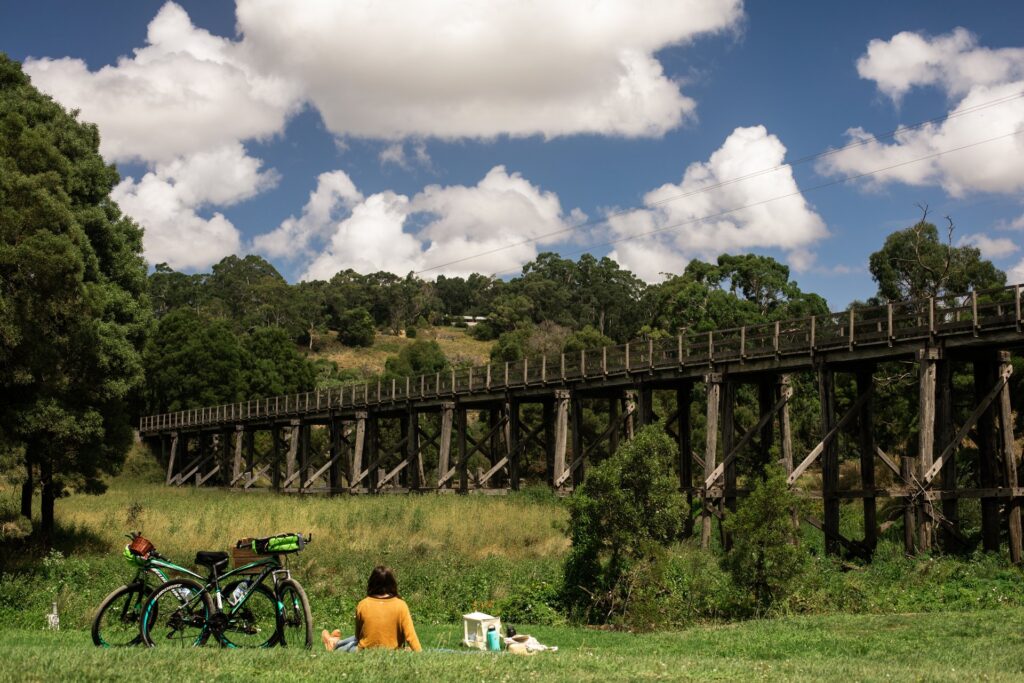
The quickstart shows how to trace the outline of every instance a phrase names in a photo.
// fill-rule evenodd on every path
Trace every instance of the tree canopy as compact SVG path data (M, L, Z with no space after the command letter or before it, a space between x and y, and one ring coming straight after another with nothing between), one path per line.
M52 532L54 502L68 487L95 493L103 490L102 474L117 471L131 443L130 400L144 378L140 354L150 317L141 229L121 212L109 196L120 175L99 156L99 132L34 88L17 63L0 53L0 335L3 339L0 369L0 422L5 439L24 446L26 483L23 490L22 513L31 513L31 495L36 474L41 488L41 530L45 542Z

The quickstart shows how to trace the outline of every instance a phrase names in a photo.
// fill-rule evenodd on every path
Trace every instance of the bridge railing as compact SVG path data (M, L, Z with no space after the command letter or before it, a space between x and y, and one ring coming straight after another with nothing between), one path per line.
M1021 284L1004 288L941 296L875 306L855 306L842 312L710 331L681 330L675 337L642 340L583 351L526 358L511 362L453 369L420 376L371 380L333 388L148 416L140 419L140 432L196 428L424 399L446 397L636 373L656 369L710 365L721 362L772 357L961 335L977 335L984 331L1011 328L1022 329Z

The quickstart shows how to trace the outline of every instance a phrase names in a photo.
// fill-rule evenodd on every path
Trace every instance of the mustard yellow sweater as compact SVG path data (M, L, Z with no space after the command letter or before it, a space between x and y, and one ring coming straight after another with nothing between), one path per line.
M367 597L358 603L356 610L356 634L359 649L374 648L396 649L407 644L413 651L422 651L416 634L409 609L405 601L397 597L383 598Z

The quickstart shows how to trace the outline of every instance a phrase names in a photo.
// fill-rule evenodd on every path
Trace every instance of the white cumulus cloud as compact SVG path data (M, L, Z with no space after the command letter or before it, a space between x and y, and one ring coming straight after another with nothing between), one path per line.
M890 144L876 140L860 126L847 131L850 141L863 143L824 158L816 168L827 175L854 175L879 171L867 183L870 187L895 182L918 186L938 185L955 198L974 192L1012 193L1024 189L1024 135L1005 136L1024 129L1024 98L1017 97L1024 89L1024 48L991 49L979 46L974 36L962 28L935 38L904 31L888 41L873 40L857 64L860 77L875 81L879 90L897 102L914 87L938 87L957 102L946 121L899 131Z
M237 143L159 164L139 180L129 177L121 181L110 194L125 213L133 217L144 229L143 245L146 259L152 264L164 262L176 269L199 269L207 267L224 257L238 252L241 241L238 229L218 211L209 218L202 217L197 210L210 206L227 206L248 198L277 182L277 174L271 170L261 171L261 161L247 155L241 145Z
M387 191L363 197L341 170L322 175L301 216L288 218L277 229L254 239L254 248L270 255L301 255L305 263L302 279L328 279L341 270L352 268L361 272L388 271L399 274L428 269L424 275L504 272L518 267L537 256L539 246L563 241L571 228L586 218L578 209L565 213L556 194L542 190L518 174L497 165L475 185L430 185L412 197Z
M81 119L98 124L101 132L101 151L107 160L158 162L251 138L265 138L283 131L287 116L300 104L298 87L283 77L254 69L245 46L193 26L186 12L179 5L168 1L148 25L147 44L117 62L92 72L81 58L26 59L24 67L35 85L68 107L81 109Z
M640 3L629 0L578 0L466 2L462 0L347 2L311 0L297 4L286 0L238 0L237 19L247 49L260 66L301 84L332 132L341 135L395 140L411 136L447 138L542 135L546 137L585 133L654 137L680 125L695 109L694 101L681 93L679 84L666 76L654 53L667 47L689 43L699 36L734 29L742 19L742 0L652 0Z
M735 129L707 162L695 162L688 166L680 183L668 183L646 194L643 200L647 208L611 215L608 221L615 240L633 239L617 243L610 256L648 281L658 280L662 273L678 273L692 257L713 258L724 252L737 253L752 249L776 248L786 252L792 265L799 270L809 268L814 260L810 247L828 234L824 222L801 195L790 168L784 165L769 174L761 171L783 165L786 147L762 126ZM750 177L738 182L729 182L746 176ZM661 231L649 236L643 236L653 231Z
M1010 238L994 238L982 233L962 236L958 242L959 246L969 245L978 248L985 259L1000 259L1018 251L1019 247Z

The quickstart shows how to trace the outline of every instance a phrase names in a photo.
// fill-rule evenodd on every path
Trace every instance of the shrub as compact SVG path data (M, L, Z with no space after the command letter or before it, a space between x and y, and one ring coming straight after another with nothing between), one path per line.
M770 467L764 479L756 481L750 494L740 502L735 513L724 519L725 529L735 536L734 546L722 559L723 568L727 569L736 585L751 593L758 608L767 609L775 602L787 596L795 579L802 573L807 554L797 545L797 532L792 523L792 510L802 502L790 492L782 468Z
M677 490L677 483L670 474L677 449L659 424L642 429L634 439L621 446L612 456L589 471L587 479L569 502L572 548L566 561L564 575L566 603L575 617L604 623L628 615L637 595L633 589L639 585L654 586L661 569L663 550L679 537L684 521L684 500Z
M338 340L344 345L352 347L368 347L373 344L375 336L375 328L373 318L364 308L355 308L343 312L339 317Z

